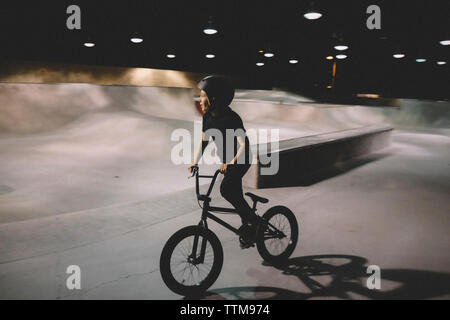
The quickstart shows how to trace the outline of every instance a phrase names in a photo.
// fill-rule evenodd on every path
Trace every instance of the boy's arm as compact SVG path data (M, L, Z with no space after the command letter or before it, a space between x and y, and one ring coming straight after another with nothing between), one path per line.
M245 149L245 141L241 136L237 136L237 140L239 144L240 145L238 150L235 156L229 164L235 164L237 161L239 157Z
M209 142L210 141L204 141L205 134L206 133L202 132L202 136L195 155L194 160L192 164L194 166L196 166L202 155Z

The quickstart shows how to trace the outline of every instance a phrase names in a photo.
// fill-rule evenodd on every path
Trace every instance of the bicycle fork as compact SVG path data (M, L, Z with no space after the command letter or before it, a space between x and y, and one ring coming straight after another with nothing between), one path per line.
M200 235L198 232L194 237L194 241L193 245L192 252L188 258L189 262L195 265L199 264L204 263L206 249L207 241L206 237L202 237L201 241L200 254L201 255L197 256L199 240ZM207 229L207 224L206 219L204 220L202 219L199 224L198 223L199 228L203 228Z

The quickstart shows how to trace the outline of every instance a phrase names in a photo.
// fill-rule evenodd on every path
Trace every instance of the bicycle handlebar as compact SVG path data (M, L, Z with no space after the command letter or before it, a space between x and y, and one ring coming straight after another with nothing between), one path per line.
M199 190L199 178L212 178L212 180L208 190L205 196L208 197L211 193L213 187L217 178L218 174L221 173L220 170L216 170L213 176L203 176L199 175L199 167L197 166L193 166L192 169L192 173L190 177L187 178L189 178L193 177L195 174L196 180L196 194L198 199L200 195Z
M196 166L192 166L192 168L191 175L187 177L189 178L187 179L191 178L198 173L199 167L195 165Z

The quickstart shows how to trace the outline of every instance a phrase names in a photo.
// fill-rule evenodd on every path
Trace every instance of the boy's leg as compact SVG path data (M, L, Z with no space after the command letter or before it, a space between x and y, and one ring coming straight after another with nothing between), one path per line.
M220 188L221 195L234 206L241 218L243 224L248 222L252 222L254 215L253 211L244 198L242 186L242 178L244 174L248 171L250 165L229 165L225 174L222 182Z

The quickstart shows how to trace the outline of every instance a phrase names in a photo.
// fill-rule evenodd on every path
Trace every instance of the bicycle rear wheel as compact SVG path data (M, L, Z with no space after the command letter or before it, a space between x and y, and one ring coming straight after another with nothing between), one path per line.
M219 275L223 264L223 248L217 236L210 230L197 226L188 226L178 231L170 237L163 249L160 260L160 270L162 278L169 289L178 294L185 296L196 296L202 294L215 282Z
M297 221L291 210L283 206L275 206L265 212L262 217L264 221L258 231L256 244L259 253L264 260L272 264L278 264L287 260L293 252L297 243L299 231Z

